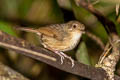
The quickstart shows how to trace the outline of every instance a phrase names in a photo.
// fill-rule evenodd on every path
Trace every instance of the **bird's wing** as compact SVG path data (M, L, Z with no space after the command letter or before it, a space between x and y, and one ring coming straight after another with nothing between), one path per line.
M49 26L47 27L42 27L38 29L39 32L44 35L50 37L52 37L58 40L63 40L64 36L64 31L61 27L57 26L50 26L52 27Z

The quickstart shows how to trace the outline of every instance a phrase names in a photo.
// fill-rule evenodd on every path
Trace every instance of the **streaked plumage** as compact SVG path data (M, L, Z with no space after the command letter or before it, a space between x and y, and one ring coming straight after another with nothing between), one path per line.
M81 36L84 32L85 26L79 22L77 21L69 21L69 22L61 24L55 24L43 27L38 28L40 29L23 28L19 28L19 30L27 31L29 32L33 32L37 34L41 42L41 43L44 47L49 49L53 51L61 51L59 52L64 51L66 51L71 50L76 47L76 46L80 40Z

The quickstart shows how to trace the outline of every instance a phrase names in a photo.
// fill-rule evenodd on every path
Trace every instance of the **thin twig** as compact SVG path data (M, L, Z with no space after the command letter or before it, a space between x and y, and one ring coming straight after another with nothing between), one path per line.
M87 36L94 40L101 48L102 49L104 50L104 46L105 48L104 44L99 37L95 36L95 35L88 31L86 31Z

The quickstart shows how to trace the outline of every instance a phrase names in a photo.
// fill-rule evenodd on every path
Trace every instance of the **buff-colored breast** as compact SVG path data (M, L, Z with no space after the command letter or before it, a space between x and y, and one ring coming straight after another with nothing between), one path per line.
M73 49L74 48L75 48L79 41L82 34L80 33L72 33L69 35L66 36L68 37L62 37L65 39L61 41L51 37L48 38L48 36L43 36L42 38L43 44L55 50L62 51L68 51Z

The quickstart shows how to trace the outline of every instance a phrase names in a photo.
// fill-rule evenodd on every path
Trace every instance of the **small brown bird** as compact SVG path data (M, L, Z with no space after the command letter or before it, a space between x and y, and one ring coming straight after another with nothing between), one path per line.
M69 22L61 24L56 24L50 25L43 27L41 27L37 29L27 28L23 28L19 27L18 30L26 31L28 32L32 32L37 34L40 40L42 45L46 48L58 54L61 58L61 65L63 62L64 57L65 57L71 60L72 64L72 68L74 65L74 60L70 57L63 53L64 51L68 51L71 50L76 47L76 46L79 42L82 34L84 33L85 27L84 25L77 21L69 21Z

